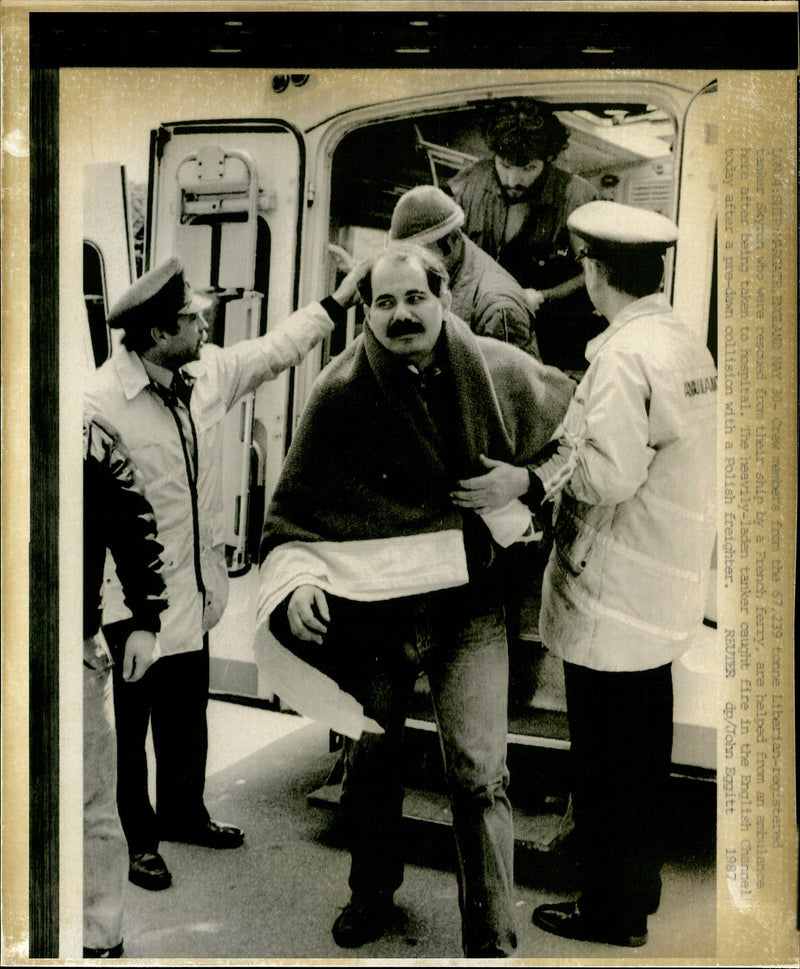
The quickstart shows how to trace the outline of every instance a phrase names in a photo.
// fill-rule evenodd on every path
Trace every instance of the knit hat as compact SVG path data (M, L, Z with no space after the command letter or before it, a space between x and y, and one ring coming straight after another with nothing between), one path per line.
M157 325L159 321L172 320L179 314L200 313L209 308L213 301L194 292L185 277L183 266L177 258L171 257L136 280L110 310L107 320L108 326L129 331L142 324L149 326Z
M421 185L413 188L403 194L396 204L392 217L389 238L393 241L402 240L415 242L422 245L426 245L444 237L464 224L465 218L463 210L454 200L438 187L431 185Z

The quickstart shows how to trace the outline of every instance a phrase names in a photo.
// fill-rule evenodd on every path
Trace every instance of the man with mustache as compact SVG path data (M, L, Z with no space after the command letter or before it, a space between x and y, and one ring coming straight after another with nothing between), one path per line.
M115 657L114 684L118 753L118 807L129 850L129 880L150 891L168 888L172 877L158 850L160 840L182 841L212 848L237 848L245 837L239 828L211 820L203 800L207 751L206 713L209 681L208 631L218 622L228 600L222 479L224 417L237 401L297 362L334 329L324 305L339 299L344 307L356 296L354 279L347 276L333 296L299 311L264 336L222 348L206 343L208 326L204 314L212 303L191 290L180 262L173 257L139 278L110 311L107 325L123 330L122 344L97 373L86 395L86 406L115 426L140 472L146 496L154 510L163 557L169 605L161 619L161 659L136 683L124 682L120 659L132 623L115 574L105 588L104 633ZM156 811L149 801L145 741L151 724L156 761Z
M343 948L356 948L393 930L402 920L392 897L403 881L401 768L403 725L415 682L422 670L428 675L449 787L457 849L463 952L470 957L510 957L516 946L513 893L513 835L506 762L508 663L503 606L503 553L510 544L535 538L529 509L506 494L529 476L523 467L492 475L492 495L483 506L462 513L452 495L465 479L486 469L481 456L498 449L500 459L525 464L546 442L565 412L573 382L514 346L475 334L451 313L446 271L439 259L423 246L394 243L378 255L358 287L367 312L363 333L318 377L267 514L262 542L262 582L257 647L260 670L275 692L304 714L321 717L345 734L345 775L341 804L349 831L351 900L332 925L333 938Z
M525 289L529 307L536 317L535 327L542 360L566 370L582 372L587 368L583 352L586 340L602 327L585 293L580 272L576 272L575 254L565 222L574 209L598 196L592 184L556 166L556 160L568 144L568 132L558 118L535 101L521 100L504 104L493 117L486 136L491 155L469 165L450 180L448 188L465 213L463 232L513 276Z

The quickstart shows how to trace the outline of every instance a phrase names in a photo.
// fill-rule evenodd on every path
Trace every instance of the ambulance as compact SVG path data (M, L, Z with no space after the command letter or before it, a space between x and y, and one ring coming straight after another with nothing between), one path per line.
M569 145L555 163L593 183L599 196L662 213L678 222L681 238L666 264L665 290L681 319L707 343L716 359L717 137L717 87L714 77L697 72L603 72L471 70L335 70L296 74L250 71L195 72L181 83L181 113L160 116L149 131L149 168L138 265L131 217L135 201L120 158L93 156L85 174L84 229L84 294L88 321L87 352L96 367L111 353L113 340L104 320L109 308L137 274L175 254L183 261L192 287L215 297L208 338L223 346L270 331L299 306L332 292L341 271L328 246L341 246L357 258L384 245L394 205L402 193L417 184L445 184L461 167L486 154L485 119L504 100L533 99L556 114L569 131ZM351 308L347 326L295 367L242 401L227 417L225 507L231 593L227 611L210 636L212 692L219 696L263 706L281 706L260 681L252 649L258 588L258 548L264 512L315 377L360 331L361 313ZM713 781L718 757L714 698L717 691L716 572L712 570L706 618L691 649L674 666L675 699L674 774ZM510 712L510 758L528 752L561 759L569 745L562 681L557 664L535 642L512 659L515 700ZM408 720L409 735L432 735L435 729L422 682L417 706ZM175 104L175 91L151 84L152 114ZM117 117L121 130L129 123L124 110Z

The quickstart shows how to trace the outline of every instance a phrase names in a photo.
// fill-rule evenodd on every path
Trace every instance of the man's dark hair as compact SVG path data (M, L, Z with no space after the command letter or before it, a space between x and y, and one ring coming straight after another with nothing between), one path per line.
M358 282L358 292L366 306L370 306L373 298L372 287L372 273L377 263L387 257L394 256L400 261L407 261L412 258L419 260L426 274L429 289L439 299L449 288L449 275L446 268L439 255L427 248L418 244L410 242L397 242L389 244L386 248L372 257L364 274Z
M523 167L536 160L549 160L561 153L568 144L569 136L566 128L553 113L534 103L516 102L503 107L497 115L487 133L487 142L493 154L514 167Z
M121 343L127 350L141 354L145 352L155 345L151 335L151 327L139 323L125 330L121 338ZM157 325L168 333L177 334L179 327L177 316L173 319L159 320Z
M600 266L609 286L628 295L641 298L660 291L662 287L664 270L664 259L663 250L645 248L633 254L623 249L612 252L605 251L592 256Z

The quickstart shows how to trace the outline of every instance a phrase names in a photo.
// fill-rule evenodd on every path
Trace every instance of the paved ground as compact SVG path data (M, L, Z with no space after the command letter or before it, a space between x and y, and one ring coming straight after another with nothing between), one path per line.
M305 959L328 965L332 960L357 957L385 963L387 959L453 960L461 956L456 885L448 829L415 829L409 833L410 862L397 901L409 915L405 932L349 952L337 948L330 935L330 925L347 899L348 860L334 812L307 805L307 795L324 782L336 757L328 751L328 732L323 726L295 717L212 700L209 713L211 743L206 800L214 818L241 825L246 831L246 845L235 851L216 851L173 843L162 844L162 852L174 876L172 888L156 894L129 885L125 932L125 957L132 959ZM568 857L543 864L527 857L518 865L516 889L520 945L518 955L521 960L568 959L584 965L587 960L674 959L713 957L715 949L715 884L713 847L708 841L708 818L698 818L673 848L665 871L662 909L650 921L650 940L643 949L635 950L557 939L531 925L530 912L540 902L568 897L573 884Z

